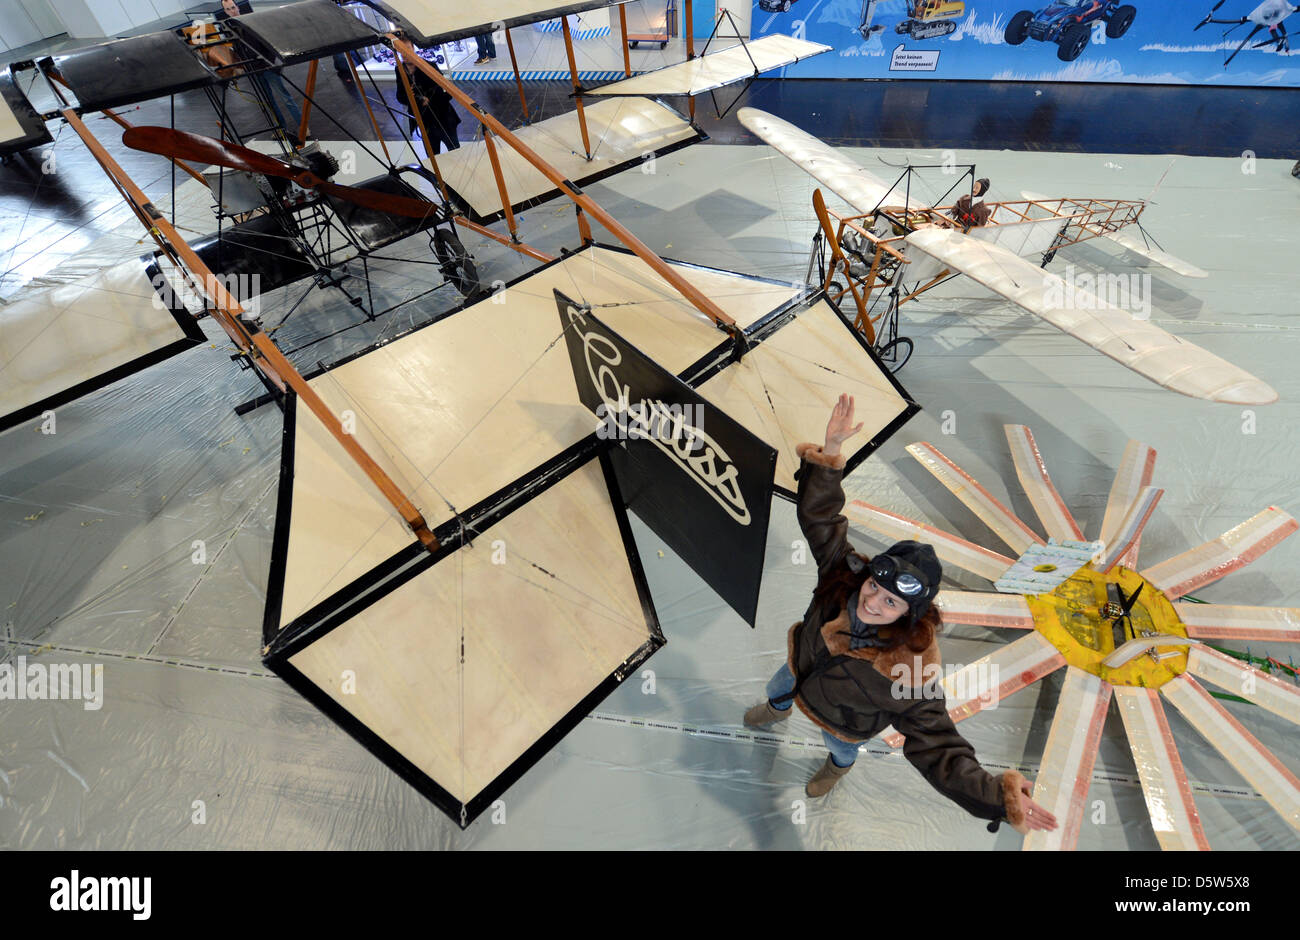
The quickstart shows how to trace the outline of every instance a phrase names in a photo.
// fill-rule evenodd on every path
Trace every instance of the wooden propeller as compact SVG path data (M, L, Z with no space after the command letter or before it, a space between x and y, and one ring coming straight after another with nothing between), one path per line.
M216 165L236 170L288 179L307 189L314 189L320 192L363 207L390 214L421 219L437 213L439 208L436 204L423 200L332 183L321 178L311 171L248 148L221 140L158 126L135 126L124 132L123 142L133 149L182 160Z

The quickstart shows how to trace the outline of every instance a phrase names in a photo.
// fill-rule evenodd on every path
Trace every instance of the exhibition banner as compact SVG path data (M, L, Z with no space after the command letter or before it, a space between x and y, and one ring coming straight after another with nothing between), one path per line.
M1034 0L755 0L751 28L753 39L779 32L832 46L834 51L787 68L783 76L803 78L909 78L1047 82L1051 81L1264 86L1300 86L1300 60L1293 57L1288 30L1300 31L1300 6L1283 0L1068 0L1046 3Z

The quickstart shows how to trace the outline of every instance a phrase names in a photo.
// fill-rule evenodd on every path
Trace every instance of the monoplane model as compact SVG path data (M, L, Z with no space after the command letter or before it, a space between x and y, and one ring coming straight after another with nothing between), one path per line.
M1043 197L1030 194L1020 200L981 204L978 214L961 208L961 199L943 205L961 183L974 181L974 167L946 178L946 191L933 205L918 198L920 167L908 166L893 184L791 124L754 108L739 111L740 122L854 208L855 214L841 215L829 210L819 190L813 196L819 222L810 272L818 275L832 302L852 302L855 327L898 368L911 353L912 341L897 335L898 309L954 276L966 275L1012 303L1087 344L1157 384L1191 397L1238 404L1266 404L1278 398L1270 385L1210 352L1183 340L1089 291L1076 289L1045 269L1061 248L1094 238L1109 239L1182 276L1205 277L1204 271L1158 248L1139 222L1148 204L1142 200Z

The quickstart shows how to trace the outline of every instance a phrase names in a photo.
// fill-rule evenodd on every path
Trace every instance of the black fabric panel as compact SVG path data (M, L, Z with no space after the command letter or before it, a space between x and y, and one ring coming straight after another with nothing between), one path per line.
M227 228L220 233L192 242L191 246L208 268L218 275L256 275L256 279L244 278L226 284L227 289L237 295L245 290L242 286L237 290L235 284L256 286L257 291L235 298L241 302L312 275L315 269L275 216L263 215Z
M708 401L557 290L554 294L581 403L605 423L601 434L621 441L610 452L622 500L739 614L754 626L763 567L777 451ZM647 408L658 417L673 411L686 427L651 423L652 440L637 435L638 423L622 417L630 409Z
M226 20L226 25L242 40L264 57L278 64L294 64L377 44L380 40L379 34L355 16L342 9L329 0L303 0L297 3Z
M72 89L84 112L91 112L177 93L214 83L217 79L200 61L197 55L183 39L171 32L157 32L83 48L53 59L54 66Z
M392 21L415 45L423 47L439 44L453 40L475 36L493 30L494 21L474 22L473 0L466 0L461 4L465 9L466 25L437 35L425 35L400 13L400 2L396 4L377 0L360 0ZM628 2L628 0L582 0L566 3L558 0L550 7L541 13L504 19L504 26L510 28L556 18L566 15ZM457 0L441 0L447 3L453 3Z
M10 154L43 144L51 142L52 138L45 123L27 97L15 83L10 69L5 69L0 75L0 95L14 114L24 132L22 136L0 142L0 154Z
M436 225L443 214L436 205L430 204L430 215L422 219L396 215L360 206L331 196L326 198L338 216L368 251L374 251ZM421 200L421 195L393 174L386 174L355 185L359 188Z

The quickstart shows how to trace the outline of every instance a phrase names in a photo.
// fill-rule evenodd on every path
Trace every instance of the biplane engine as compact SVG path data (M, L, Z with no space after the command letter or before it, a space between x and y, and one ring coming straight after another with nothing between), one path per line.
M320 147L319 143L313 141L299 151L288 158L286 162L297 168L307 170L321 180L327 181L339 172L340 166L336 158ZM295 204L304 203L319 196L314 187L305 187L293 180L269 176L265 178L278 198L288 203Z
M319 142L312 141L298 151L294 159L289 162L299 165L309 170L319 178L327 180L331 179L340 171L340 165L337 159L327 151L321 148Z

